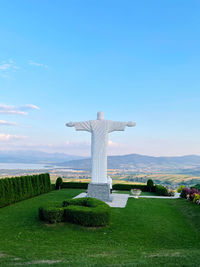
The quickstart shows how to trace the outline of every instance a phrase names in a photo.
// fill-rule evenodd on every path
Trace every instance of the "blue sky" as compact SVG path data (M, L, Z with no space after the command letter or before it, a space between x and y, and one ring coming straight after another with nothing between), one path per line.
M75 132L72 128L65 128L65 123L71 120L76 121L95 119L97 111L103 110L107 119L126 121L135 120L138 126L129 128L124 132L110 134L109 154L116 154L137 153L151 155L171 155L200 154L200 35L200 0L173 0L107 1L83 0L60 1L46 0L13 1L0 1L0 145L1 149L38 149L51 152L63 152L71 154L90 155L90 134L82 132Z

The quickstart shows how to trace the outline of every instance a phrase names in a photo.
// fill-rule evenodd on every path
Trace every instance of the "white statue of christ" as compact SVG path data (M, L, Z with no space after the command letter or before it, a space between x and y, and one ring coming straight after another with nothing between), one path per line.
M108 120L104 120L104 116L103 112L97 112L97 120L91 120L83 122L70 122L65 125L69 127L74 127L78 131L87 131L91 133L91 147L92 169L92 184L99 184L108 183L107 176L107 156L108 138L108 134L115 131L124 131L126 126L131 127L135 126L137 124L134 122L121 122Z

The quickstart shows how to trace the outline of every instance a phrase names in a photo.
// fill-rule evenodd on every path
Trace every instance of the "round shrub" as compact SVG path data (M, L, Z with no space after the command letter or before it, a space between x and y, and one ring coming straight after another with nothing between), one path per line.
M159 195L164 196L168 196L168 192L167 188L161 185L156 185L155 190L155 192Z

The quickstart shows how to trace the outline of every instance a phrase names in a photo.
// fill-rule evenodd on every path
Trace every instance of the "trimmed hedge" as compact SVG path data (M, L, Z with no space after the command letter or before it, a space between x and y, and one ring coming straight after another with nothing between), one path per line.
M39 210L39 217L41 220L48 221L50 223L54 223L63 221L64 219L63 214L64 216L64 209L61 207L56 207L50 206L48 207L40 207Z
M110 215L110 207L105 203L104 202L94 198L89 198L85 197L87 198L82 198L69 200L63 202L63 206L66 207L65 210L65 215L64 215L67 220L67 221L85 226L104 226L108 224L109 223Z
M88 184L90 183L82 182L63 182L61 186L61 188L67 188L82 189L86 189L88 188Z
M156 185L155 188L155 192L159 195L164 196L168 196L169 195L168 192L167 188L161 185Z
M33 175L17 177L0 179L0 207L3 207L22 200L44 193L51 191L51 186L50 177L48 173L45 174Z
M130 191L132 189L139 189L143 192L150 192L150 190L148 186L147 185L133 184L114 184L113 186L113 190L128 191ZM168 192L167 188L161 185L153 185L155 186L151 187L151 192L155 192L159 195L166 196L168 196Z
M110 220L110 207L105 203L97 199L93 198L89 198L85 197L85 198L72 199L63 201L63 207L56 206L52 207L52 203L49 207L39 207L39 218L44 221L51 223L59 222L63 221L67 221L72 223L90 227L104 226L108 224Z
M133 184L114 184L113 186L113 190L131 191L129 190L134 189L139 189L144 192L147 192L148 190L148 189L147 185ZM155 192L155 185L152 189L152 192Z

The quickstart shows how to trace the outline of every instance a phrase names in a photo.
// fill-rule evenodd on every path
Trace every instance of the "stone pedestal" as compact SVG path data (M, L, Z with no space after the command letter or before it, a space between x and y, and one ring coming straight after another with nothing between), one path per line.
M89 197L96 198L105 202L111 202L112 200L110 193L110 185L107 183L90 183L88 186L88 192L87 197Z

